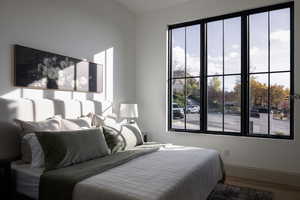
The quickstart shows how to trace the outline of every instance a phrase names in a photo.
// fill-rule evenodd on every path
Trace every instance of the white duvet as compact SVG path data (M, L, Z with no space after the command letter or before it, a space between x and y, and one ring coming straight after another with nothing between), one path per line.
M222 165L217 151L207 149L167 145L167 146L158 151L135 159L127 163L104 172L98 175L91 177L80 182L75 187L73 193L73 200L205 200L216 185L222 178Z

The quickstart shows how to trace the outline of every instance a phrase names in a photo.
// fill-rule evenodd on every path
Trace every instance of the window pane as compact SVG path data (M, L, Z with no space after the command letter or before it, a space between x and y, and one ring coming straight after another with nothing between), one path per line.
M186 28L186 52L187 72L186 76L200 76L200 25L193 25L195 26L190 26Z
M222 131L223 129L223 84L222 77L211 77L206 81L208 81L207 94L207 121L207 130L214 131Z
M207 65L208 75L224 74L223 73L223 21L215 21L217 22L212 22L207 24L207 57L208 61Z
M225 100L224 111L225 111L224 116L224 131L235 132L240 132L241 124L240 118L241 108L241 80L240 76L225 76L224 79L224 96Z
M172 67L173 73L172 71L173 77L185 77L185 28L180 28L172 30Z
M288 99L288 98L290 94L290 73L277 73L275 74L271 74L270 77L270 97L272 112L271 110L270 121L270 129L271 135L282 135L289 136L290 134L290 103Z
M253 134L268 134L268 74L260 74L258 75L251 75L250 78L250 92L249 90L250 96L250 117L249 132Z
M230 19L224 21L224 52L225 56L224 61L224 72L225 74L229 74L240 73L241 69L241 19L239 16L238 18L234 18Z
M270 12L270 61L271 71L286 71L290 70L290 9L280 9L282 10L278 10Z
M266 12L267 13L262 13L258 14L250 15L250 47L250 72L268 72L268 43L269 39L268 34L268 13Z
M179 129L184 129L185 127L185 121L184 117L185 117L184 113L185 101L185 80L183 79L176 79L172 81L172 91L173 95L172 102L172 128Z
M193 78L186 79L187 102L186 111L186 122L187 120L186 128L191 130L200 129L200 81L197 77L197 79Z

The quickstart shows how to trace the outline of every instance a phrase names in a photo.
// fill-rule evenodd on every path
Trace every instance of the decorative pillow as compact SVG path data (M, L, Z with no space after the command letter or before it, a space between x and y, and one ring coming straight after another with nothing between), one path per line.
M139 145L145 144L144 143L143 135L139 127L136 123L132 123L134 124L125 124L121 126L128 128L129 129L131 133L129 134L133 133L136 139L136 146Z
M21 129L21 138L22 138L27 134L33 133L37 131L47 131L60 130L61 125L61 121L57 118L55 117L44 121L35 122L21 121L23 120L14 119L14 121ZM31 151L30 146L27 142L27 141L22 139L21 142L21 152L22 160L26 163L31 163L32 159Z
M88 116L89 117L92 119L92 126L97 127L103 126L104 125L105 117L103 116L92 113L89 113Z
M106 118L105 119L103 123L103 126L105 126L115 129L115 130L120 132L122 130L122 126L120 122L119 124L115 119L108 117Z
M54 117L47 120L41 121L36 122L24 121L18 119L14 119L14 121L22 130L22 137L29 133L32 133L38 131L49 130L59 130L61 126L61 122L58 118Z
M92 120L92 124L94 127L98 127L107 126L112 127L117 130L119 131L121 130L121 126L119 122L118 124L116 117L114 116L104 116L90 113L89 116L91 116Z
M44 167L44 154L41 146L37 138L35 133L30 133L25 135L22 140L25 140L25 143L29 144L31 152L32 158L31 163L31 167L34 168L40 168Z
M61 122L61 130L63 131L74 130L78 130L83 129L92 128L91 123L92 125L92 121L91 118L87 117L80 117L82 118L74 119L62 119Z
M45 157L45 170L49 170L56 169L69 166L74 164L101 157L105 156L110 154L110 152L101 129L85 129L83 130L70 131L50 132L36 132L37 137L42 147Z
M114 153L125 150L126 148L126 144L125 139L121 134L120 132L112 128L105 126L103 126L103 131L105 138L107 144L111 151L111 153Z
M107 126L103 126L103 131L107 144L109 147L112 153L115 153L121 151L127 150L135 147L135 146L143 144L142 134L141 134L139 129L138 127L134 125L126 124L127 125L122 125L120 130L117 129L113 127Z

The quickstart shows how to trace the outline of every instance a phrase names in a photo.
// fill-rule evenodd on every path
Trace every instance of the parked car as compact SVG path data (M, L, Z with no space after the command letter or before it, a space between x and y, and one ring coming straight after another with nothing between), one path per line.
M177 103L173 103L172 106L173 119L174 118L184 118L184 112L183 108L180 107Z
M200 106L198 105L188 105L186 111L187 109L187 113L199 113L200 111Z
M274 111L272 113L272 118L276 120L287 120L288 118L288 114L282 111L278 110Z
M260 118L260 114L258 110L256 109L251 109L250 112L250 117L256 118Z
M263 106L254 106L253 109L258 111L260 113L268 113L268 108L267 108Z
M268 108L262 108L264 107L258 109L259 113L268 113Z

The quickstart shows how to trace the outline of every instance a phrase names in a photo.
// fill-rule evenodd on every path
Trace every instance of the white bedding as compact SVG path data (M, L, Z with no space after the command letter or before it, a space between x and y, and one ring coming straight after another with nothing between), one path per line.
M27 196L33 199L38 199L39 183L41 174L43 173L43 169L41 168L31 168L31 164L23 164L22 162L18 161L17 162L13 162L11 168L12 168L12 172L15 176L16 190L19 193Z
M121 200L205 200L216 185L222 178L222 170L219 155L216 151L212 150L187 147L180 147L170 146L158 151L138 158L125 164L102 173L82 181L76 185L73 194L73 200Z
M137 158L122 165L106 171L102 173L79 182L75 187L73 193L73 200L166 200L205 200L216 185L222 178L222 168L218 152L213 150L189 147L182 147L170 145L156 152ZM27 165L14 165L12 167L16 174L17 191L34 199L38 199L39 179L43 169L34 169Z

